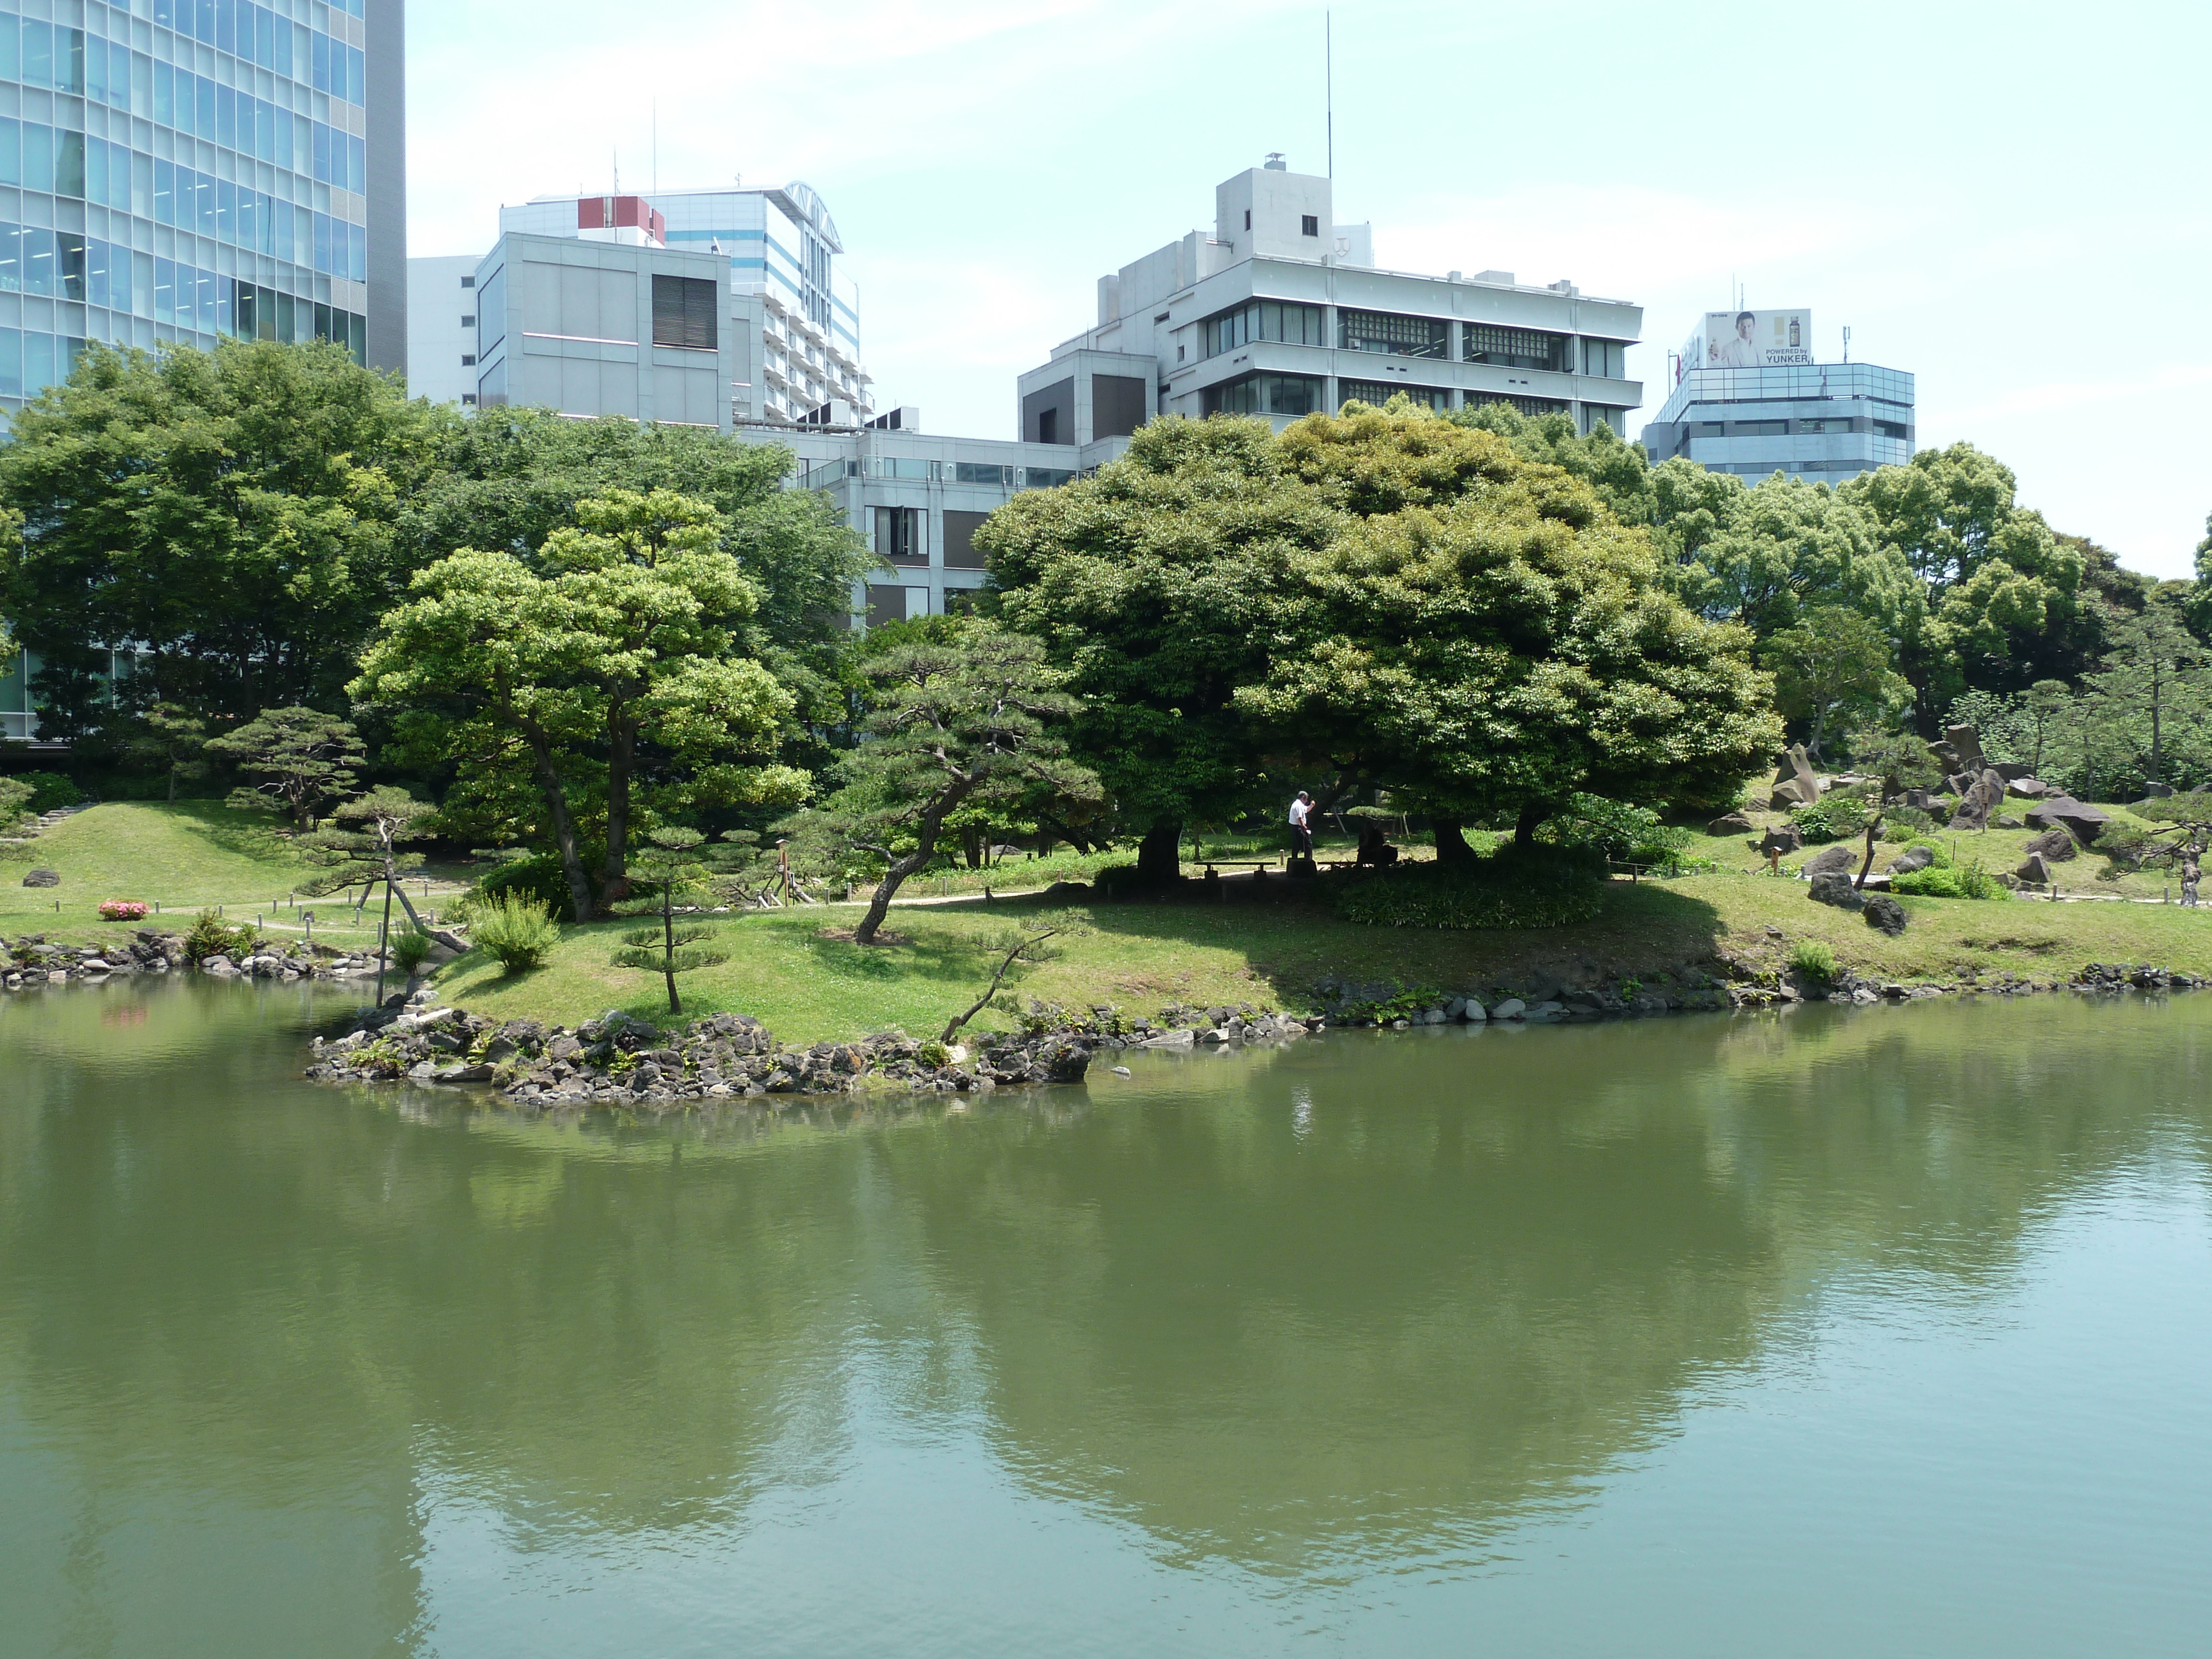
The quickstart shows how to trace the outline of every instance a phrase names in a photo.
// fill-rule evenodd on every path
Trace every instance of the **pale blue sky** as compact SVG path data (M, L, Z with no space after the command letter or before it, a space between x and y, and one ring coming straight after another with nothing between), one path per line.
M1583 0L1571 5L1377 1L1335 7L1337 217L1374 222L1378 264L1418 270L1500 269L1643 304L1646 342L1629 356L1655 413L1668 352L1740 282L1754 307L1808 306L1824 361L1850 323L1854 357L1916 372L1923 445L1970 440L2015 468L2024 501L2149 573L2185 575L2212 501L2204 441L2212 357L2203 331L2212 244L2205 88L2212 6L2156 0L1774 3ZM1300 171L1323 167L1322 7L1241 0L962 0L711 5L684 0L416 0L410 9L412 252L483 252L495 236L497 205L550 191L605 188L617 146L626 186L650 182L656 100L662 186L808 180L830 204L862 292L863 350L884 402L920 404L927 430L1011 436L1013 375L1092 320L1096 277L1210 220L1215 182L1280 149Z

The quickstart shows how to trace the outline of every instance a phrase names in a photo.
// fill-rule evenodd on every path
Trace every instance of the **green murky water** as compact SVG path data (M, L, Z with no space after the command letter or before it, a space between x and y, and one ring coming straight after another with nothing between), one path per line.
M2201 1655L2212 1629L2212 997L2094 1006L2057 998L1517 1031L1343 1034L1256 1057L1146 1057L1087 1088L897 1111L809 1110L655 1125L530 1121L419 1094L330 1092L295 1080L304 1031L339 1005L268 988L178 983L0 1003L0 1653L12 1656L1354 1654Z

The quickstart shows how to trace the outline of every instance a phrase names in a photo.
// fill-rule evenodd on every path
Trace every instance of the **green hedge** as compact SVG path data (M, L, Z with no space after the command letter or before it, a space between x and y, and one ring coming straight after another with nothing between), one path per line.
M1528 929L1565 926L1593 920L1602 909L1606 890L1601 873L1588 861L1552 854L1524 854L1509 849L1461 869L1427 863L1404 865L1332 880L1334 905L1345 919L1366 925L1439 929Z

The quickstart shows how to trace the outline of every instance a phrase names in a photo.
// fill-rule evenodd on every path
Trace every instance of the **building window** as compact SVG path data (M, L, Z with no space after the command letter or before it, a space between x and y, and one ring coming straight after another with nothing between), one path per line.
M1625 364L1626 343L1586 337L1583 343L1583 372L1585 375L1613 379L1626 379Z
M1439 360L1448 356L1449 323L1438 319L1341 309L1340 315L1340 345L1345 349Z
M1734 422L1730 436L1783 436L1787 431L1788 424L1786 421L1751 421Z
M1312 413L1322 406L1325 383L1319 377L1295 375L1255 374L1203 389L1202 409L1204 414L1303 416Z
M927 566L929 562L926 541L921 526L921 509L878 507L873 509L877 555L886 563L904 566Z
M1014 469L1010 466L961 461L954 464L953 481L959 483L993 486L1009 489L1012 488Z
M1318 220L1316 216L1307 215L1302 216L1302 235L1310 238L1317 238L1319 234Z
M1911 435L1911 428L1901 423L1877 420L1873 422L1874 430L1879 434L1894 440L1910 441Z
M1038 414L1036 441L1043 444L1059 444L1061 441L1059 434L1059 418L1061 411L1056 408L1047 408Z
M1385 406L1393 396L1403 395L1434 410L1443 410L1450 408L1450 392L1446 388L1346 380L1339 382L1340 404L1356 401L1378 408Z
M1025 395L1023 399L1023 441L1047 444L1066 444L1074 442L1074 381L1072 377Z
M461 325L465 328L472 328L476 326L477 318L471 314L464 314L461 319Z
M1182 344L1178 344L1176 349L1176 362L1181 362L1185 361L1186 352L1186 346Z
M945 514L945 545L944 565L948 569L982 569L987 565L983 553L973 546L973 536L989 517L988 514L947 508Z
M475 284L475 279L473 276L465 276L460 278L460 285L464 290L473 290Z
M461 398L461 402L464 406L473 407L477 404L477 396L473 393L464 393Z
M1566 373L1568 337L1536 331L1510 328L1484 324L1468 324L1465 328L1465 361L1499 366Z
M472 354L464 354L461 360L463 367L471 367L476 366L477 360L476 356Z
M1470 391L1465 394L1465 406L1472 410L1498 404L1509 404L1524 416L1534 418L1552 414L1570 412L1570 405L1566 401L1513 394Z
M653 344L687 349L714 350L718 349L718 304L720 285L714 279L690 278L656 274L653 277Z
M1243 228L1249 232L1252 228L1252 218L1251 209L1243 210Z
M1208 358L1256 341L1268 341L1302 345L1324 345L1323 310L1318 307L1270 301L1255 301L1205 320L1202 325L1202 355Z
M902 586L880 585L871 584L867 588L866 624L871 627L907 620L908 589Z

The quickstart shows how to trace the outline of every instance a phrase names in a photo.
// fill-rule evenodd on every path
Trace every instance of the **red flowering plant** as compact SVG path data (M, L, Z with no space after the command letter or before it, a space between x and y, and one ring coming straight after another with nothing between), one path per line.
M144 919L149 913L150 906L145 902L110 900L102 902L98 908L101 920L111 921L136 921Z

